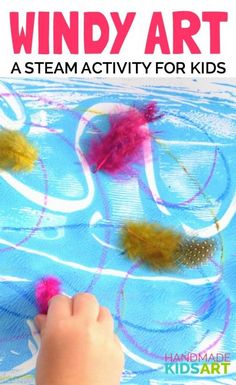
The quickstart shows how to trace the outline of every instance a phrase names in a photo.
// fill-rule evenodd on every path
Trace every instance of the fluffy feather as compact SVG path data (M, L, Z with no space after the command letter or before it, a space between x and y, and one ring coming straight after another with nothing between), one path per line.
M61 283L59 279L55 277L51 276L49 276L43 278L36 283L35 290L35 296L39 311L42 314L46 314L48 310L48 303L50 299L56 295L61 293Z
M161 119L164 115L164 113L160 113L160 112L157 106L156 102L152 101L153 102L150 102L141 109L141 111L144 117L145 121L145 122L150 123L148 122L153 122L153 121Z
M169 229L161 227L160 224L143 222L129 222L122 228L120 236L121 245L129 258L133 260L140 260L145 264L155 270L171 270L177 268L173 257L179 246L181 239L181 235Z
M131 163L136 163L140 161L141 155L142 144L151 136L144 124L151 122L162 117L157 107L155 102L151 102L142 109L138 110L134 108L130 108L128 111L110 115L110 130L105 134L101 135L92 141L87 156L88 161L94 168L94 172L101 170L110 174L114 174L125 171Z
M28 141L24 135L18 132L14 131L4 131L0 131L0 169L11 170L16 172L23 171L29 171L33 168L34 162L38 159L38 154L36 148Z
M187 238L181 234L171 229L166 228L156 223L138 222L129 222L122 227L120 235L120 242L121 246L127 255L131 260L140 260L146 265L155 270L177 270L182 266L194 267L206 262L213 254L215 250L215 243L212 239L206 240L202 240Z

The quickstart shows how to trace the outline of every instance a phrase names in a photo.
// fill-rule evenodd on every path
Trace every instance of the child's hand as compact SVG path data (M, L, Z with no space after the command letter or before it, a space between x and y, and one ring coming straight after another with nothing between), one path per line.
M38 315L35 320L41 335L41 346L37 362L36 371L36 385L119 385L124 364L124 357L118 337L114 333L113 319L108 309L101 307L94 296L89 294L78 294L71 298L61 295L55 296L50 302L49 308L47 316L42 315Z

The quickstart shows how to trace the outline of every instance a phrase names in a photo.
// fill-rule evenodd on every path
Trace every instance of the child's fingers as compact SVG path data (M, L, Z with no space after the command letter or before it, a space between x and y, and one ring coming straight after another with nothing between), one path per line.
M72 315L72 299L64 295L55 295L49 302L49 306L47 316L48 322L55 322L61 319L67 318Z
M45 328L46 324L47 316L43 314L38 314L34 319L35 324L39 331L40 332Z
M77 316L82 320L86 322L91 321L96 321L99 313L99 304L95 296L91 294L87 293L79 293L81 294L76 294L73 298L73 315Z
M107 330L109 330L113 331L114 329L114 322L111 314L109 310L105 307L100 307L99 315L98 316L97 321L105 326Z

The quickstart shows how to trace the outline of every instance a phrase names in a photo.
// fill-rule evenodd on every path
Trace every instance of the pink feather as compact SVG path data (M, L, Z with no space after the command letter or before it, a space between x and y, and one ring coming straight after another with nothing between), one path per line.
M155 121L163 116L159 111L155 102L151 102L139 110L131 107L127 111L110 115L110 128L107 133L100 136L92 141L90 147L87 157L89 164L94 167L94 172L101 170L110 174L115 174L127 170L130 164L140 162L142 146L147 139L151 136L146 126L146 123Z
M49 276L43 278L36 283L35 291L35 295L39 311L42 314L47 314L49 300L56 295L61 293L61 283L59 279L55 277L51 276Z

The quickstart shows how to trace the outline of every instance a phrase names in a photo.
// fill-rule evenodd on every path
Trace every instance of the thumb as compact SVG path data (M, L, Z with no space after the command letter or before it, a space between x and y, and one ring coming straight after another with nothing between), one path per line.
M35 324L39 331L41 333L44 328L45 328L46 324L47 316L43 314L38 314L34 319Z

